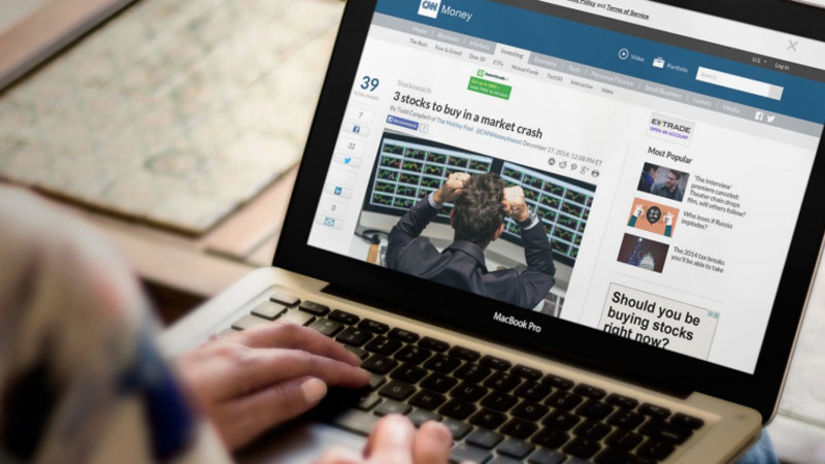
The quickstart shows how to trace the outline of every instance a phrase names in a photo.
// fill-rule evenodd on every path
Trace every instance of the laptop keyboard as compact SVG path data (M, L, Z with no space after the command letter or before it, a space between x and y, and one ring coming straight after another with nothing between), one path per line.
M618 394L496 357L402 329L337 309L277 292L232 324L232 330L243 330L275 320L305 325L339 342L362 359L362 367L372 373L368 386L358 391L333 389L317 411L327 423L367 436L381 416L395 413L405 415L417 426L431 420L442 422L451 432L455 441L450 460L497 464L524 462L532 464L652 464L665 459L705 424L701 419Z

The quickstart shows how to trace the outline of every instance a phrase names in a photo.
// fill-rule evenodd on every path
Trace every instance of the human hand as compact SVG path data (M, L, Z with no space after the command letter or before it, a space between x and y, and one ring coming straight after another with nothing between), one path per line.
M639 205L636 205L636 208L633 213L633 216L638 218L640 216L644 213L644 209L642 205L641 204L637 204Z
M518 186L513 186L504 189L504 197L502 202L502 206L505 214L519 223L526 221L529 217L530 212L526 203L523 189Z
M666 226L671 226L673 223L673 214L670 212L668 212L665 216L664 221Z
M420 429L416 431L411 422L405 417L398 415L390 415L381 419L373 430L363 451L360 455L348 449L333 449L325 453L316 464L446 464L449 457L452 440L451 434L445 426L436 422L428 422L422 425Z
M471 177L469 174L462 172L457 172L449 175L448 179L445 182L433 195L433 200L440 205L447 203L454 202L463 192L464 187Z
M210 341L179 358L177 364L182 375L203 410L215 425L228 448L236 449L248 443L264 431L306 412L318 403L326 394L328 385L358 388L368 383L369 374L359 367L360 359L332 340L309 328L275 322Z

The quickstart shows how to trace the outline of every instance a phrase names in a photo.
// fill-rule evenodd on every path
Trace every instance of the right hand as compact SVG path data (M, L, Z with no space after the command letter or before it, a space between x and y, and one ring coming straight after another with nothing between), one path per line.
M510 217L520 224L525 221L530 217L530 212L525 200L524 190L518 186L513 186L504 189L504 197L502 203L503 210L506 216Z
M445 203L453 203L463 192L464 187L471 177L469 174L462 172L457 172L449 175L448 179L446 181L433 195L433 199L437 204L441 205Z
M361 455L348 449L338 448L326 452L316 464L446 464L449 458L452 441L452 435L444 425L436 422L426 422L417 432L410 420L397 414L387 416L381 419L373 430Z
M642 205L641 204L637 204L639 205L636 205L636 208L633 213L633 216L638 218L639 217L644 213L644 209Z

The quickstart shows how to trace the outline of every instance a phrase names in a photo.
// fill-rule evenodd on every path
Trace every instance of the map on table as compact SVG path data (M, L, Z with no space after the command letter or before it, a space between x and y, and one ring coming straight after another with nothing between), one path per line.
M297 163L300 158L344 4L334 0L143 0L124 11L33 75L0 95L0 177L98 208L190 233L203 233Z

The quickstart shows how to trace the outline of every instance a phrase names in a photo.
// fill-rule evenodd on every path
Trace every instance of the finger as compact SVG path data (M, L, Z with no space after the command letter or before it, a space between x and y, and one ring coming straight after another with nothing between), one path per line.
M342 345L312 329L293 324L277 323L265 324L242 332L245 336L243 343L250 347L265 348L292 348L306 351L356 366L360 365L360 358L351 352L345 349Z
M363 461L359 454L349 449L341 447L336 447L325 452L322 456L315 464L358 464L363 462Z
M231 401L225 405L225 414L236 419L229 422L235 424L234 429L230 433L231 441L230 446L235 447L244 445L266 430L296 417L312 408L319 403L327 393L327 386L322 380L312 377L301 377L277 384L246 397Z
M287 380L308 376L320 378L327 384L352 388L363 387L369 381L369 373L362 369L345 363L297 349L269 348L252 348L236 345L221 361L220 365L214 369L214 374L216 389L215 396L217 400L236 397L269 387Z
M376 425L368 440L364 453L370 462L381 463L406 464L412 464L412 450L415 433L415 429L412 423L405 417L395 414L384 416Z
M448 429L443 425L439 423L430 421L423 424L415 436L413 448L413 460L415 464L442 464L448 461L452 444L452 436Z

